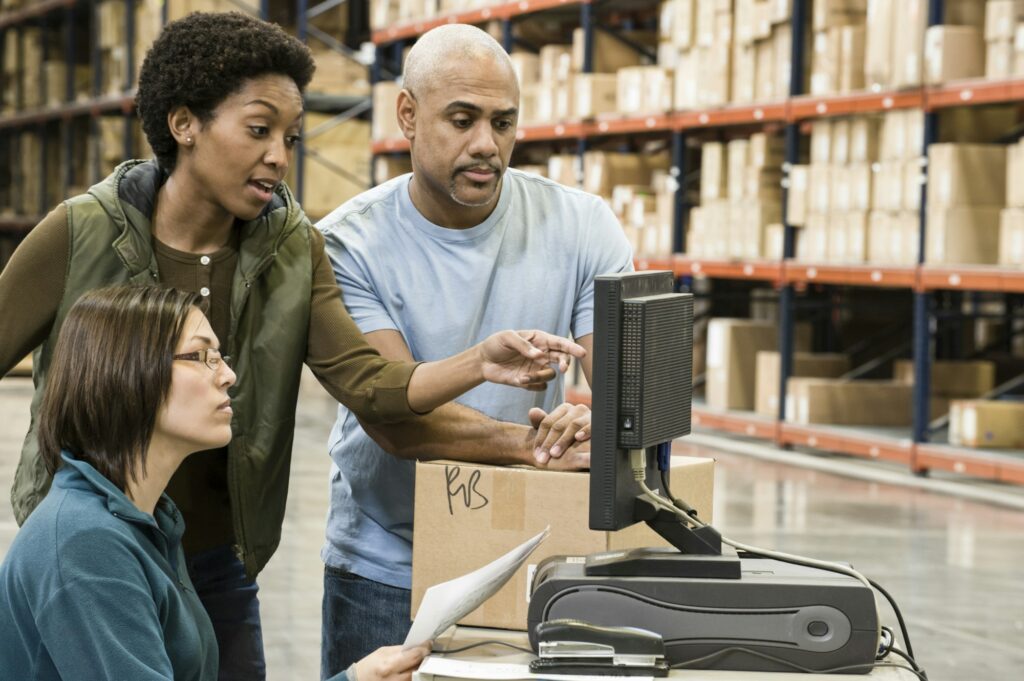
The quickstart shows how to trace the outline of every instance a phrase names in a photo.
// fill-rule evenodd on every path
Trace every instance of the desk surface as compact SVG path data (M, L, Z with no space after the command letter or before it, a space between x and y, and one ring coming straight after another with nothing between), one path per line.
M669 678L690 681L826 681L869 679L871 681L917 681L917 677L909 671L883 663L869 674L858 675L748 672L697 670L671 670ZM457 627L440 637L435 643L435 648L445 649L458 648L480 641L497 640L529 649L529 643L526 633L488 629L464 627ZM490 645L477 648L450 656L461 661L516 664L525 664L533 657L500 645ZM414 681L440 681L451 677L436 676L417 672L414 676ZM892 662L903 662L893 656Z

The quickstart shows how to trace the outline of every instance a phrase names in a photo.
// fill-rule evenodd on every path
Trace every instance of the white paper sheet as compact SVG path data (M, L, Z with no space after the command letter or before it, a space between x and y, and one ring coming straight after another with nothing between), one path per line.
M553 674L535 674L530 671L527 663L507 663L472 661L444 658L432 655L427 657L418 669L418 674L438 677L459 678L488 681L514 681L530 679L553 679ZM560 675L556 676L559 681L606 681L616 678L632 681L653 681L653 677L620 677L606 676Z
M421 602L416 617L404 642L406 648L434 639L480 605L504 585L514 574L526 559L549 533L550 527L503 556L473 572L443 583L435 585L427 589Z

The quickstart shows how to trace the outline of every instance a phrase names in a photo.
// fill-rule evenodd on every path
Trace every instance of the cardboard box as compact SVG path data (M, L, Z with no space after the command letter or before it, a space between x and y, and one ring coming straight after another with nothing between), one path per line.
M531 85L538 82L540 78L540 59L538 55L528 52L513 52L510 56L513 68L519 81L520 87Z
M988 0L985 5L985 26L984 37L986 41L1012 40L1018 21L1024 19L1024 3L1019 0Z
M572 50L571 46L551 44L542 46L539 53L540 65L540 82L552 84L567 81L572 71Z
M894 73L893 64L893 38L895 33L894 24L897 2L893 0L868 0L867 12L865 58L865 77L868 88L881 89L889 86Z
M791 378L787 384L787 400L786 409L787 419L800 424L866 425L880 427L892 427L909 426L912 421L912 386L892 381L860 380L854 381L844 381L822 378Z
M1000 206L961 206L946 209L930 207L928 211L926 261L930 264L997 264L999 259Z
M375 183L380 184L388 180L401 175L412 172L411 157L406 154L382 154L374 156L373 162L374 176ZM526 166L521 168L527 170Z
M932 362L930 389L932 395L951 398L977 398L991 391L995 386L995 363L987 360L963 361L951 361L939 360ZM914 384L914 364L912 360L896 360L894 364L893 377L896 381L910 384Z
M868 0L814 0L812 8L813 29L817 31L854 24L864 24Z
M661 38L669 40L672 44L681 49L687 49L694 45L695 35L695 7L698 0L668 0L662 4L662 9L660 17L660 28Z
M1010 77L1013 73L1015 61L1014 45L1011 40L998 40L986 42L985 76L990 79L1005 79Z
M770 41L759 41L754 44L755 55L754 72L754 93L756 101L771 101L784 98L788 94L785 88L780 87L776 73L777 68L776 61L777 54L775 44Z
M617 111L617 100L618 80L616 74L595 73L591 74L578 74L572 79L574 95L571 117L579 119L593 118L598 115Z
M583 174L584 190L590 193L609 198L615 185L650 185L653 171L657 169L668 169L668 157L664 154L654 156L626 153L593 151L584 153L583 162Z
M397 120L397 99L401 89L400 85L394 81L382 81L372 85L373 114L371 135L374 140L398 139L403 136Z
M867 116L858 116L851 119L850 133L850 163L870 163L878 160L879 137L882 120L879 116L865 115Z
M788 176L787 207L786 215L788 223L795 226L802 226L806 224L809 208L809 180L810 166L804 165L794 165L790 167Z
M969 401L954 401L950 406L949 439L951 445L976 448L1008 448L1019 449L1024 448L1024 402L984 400L971 400Z
M898 88L921 85L923 78L924 37L927 26L928 0L897 0L896 5L896 16L893 31L893 62L894 72L890 82L891 87Z
M753 410L755 405L756 357L759 351L777 351L778 327L774 322L746 319L716 318L709 321L707 341L707 376L705 393L707 403L711 408ZM802 350L810 347L810 326L799 325L796 330L796 348Z
M845 93L863 90L865 86L865 77L864 64L866 40L866 31L863 25L847 26L840 29L840 67L838 81L839 91Z
M642 58L640 52L610 33L598 30L593 32L592 73L616 73L620 68L642 65ZM572 55L571 68L574 73L583 73L584 33L583 28L575 28L572 37ZM651 47L655 45L657 40L656 35L650 32L629 31L622 36L633 42Z
M999 249L999 265L1018 267L1024 262L1024 209L1016 208L1008 208L1001 211L1000 216Z
M846 244L844 261L857 264L867 262L869 250L869 213L865 211L851 211L845 215L845 228Z
M413 547L412 609L414 615L427 587L457 577L491 562L550 525L550 535L506 585L459 624L525 630L530 582L537 563L552 555L580 556L611 550L666 545L665 541L643 524L615 532L589 531L589 475L584 472L557 472L521 467L503 467L454 462L418 462L416 467L415 524ZM673 495L687 500L705 521L711 521L714 463L711 459L672 457L671 482ZM660 488L660 482L651 481L653 487Z
M1015 208L1024 208L1024 144L1018 143L1007 146L1006 200L1007 206Z
M700 195L702 202L718 199L725 198L726 194L726 174L725 145L719 142L709 142L703 144L701 148L702 152L701 158L700 175L701 184Z
M978 29L968 26L932 26L927 29L925 36L925 83L936 84L959 79L979 77L984 75L985 48L981 33Z
M1006 148L1001 145L957 144L932 144L928 148L929 172L928 207L949 207L969 205L1004 206L1006 201Z
M756 356L756 386L755 411L766 416L777 416L780 381L780 353L773 351L759 351ZM837 378L850 370L850 359L847 355L832 353L823 353L793 352L792 377L810 377Z
M749 140L749 165L756 167L780 167L784 160L784 138L778 135L761 132L752 134Z

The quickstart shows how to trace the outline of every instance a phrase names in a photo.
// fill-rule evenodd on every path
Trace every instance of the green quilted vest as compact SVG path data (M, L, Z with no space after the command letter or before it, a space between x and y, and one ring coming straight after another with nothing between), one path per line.
M230 391L233 409L233 439L228 448L228 481L237 550L251 578L265 566L279 544L287 494L297 397L302 366L306 355L312 279L310 223L284 184L262 216L241 226L238 265L232 282L230 332L225 345L239 379ZM41 400L56 338L69 309L85 291L117 283L160 283L148 225L140 229L125 214L139 212L118 197L124 175L145 161L129 161L118 166L112 175L86 193L66 201L70 249L65 291L49 336L34 356L35 393L32 404L32 419L12 488L12 501L18 523L22 523L47 493L50 481L38 452L35 415Z

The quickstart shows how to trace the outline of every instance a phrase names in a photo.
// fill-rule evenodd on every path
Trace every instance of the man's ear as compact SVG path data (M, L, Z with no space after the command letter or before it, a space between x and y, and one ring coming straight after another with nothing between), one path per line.
M412 141L415 136L415 127L418 104L410 91L406 89L402 89L398 95L397 102L396 112L398 123L403 135L407 140Z

